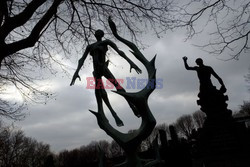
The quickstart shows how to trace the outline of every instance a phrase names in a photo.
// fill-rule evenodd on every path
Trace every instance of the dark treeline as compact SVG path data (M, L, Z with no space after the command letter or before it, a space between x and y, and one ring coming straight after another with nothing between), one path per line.
M36 140L32 138L28 137L25 136L23 131L22 130L18 130L16 127L12 126L5 126L1 121L0 123L0 166L3 167L42 167L47 166L48 159L52 156L50 150L50 146L47 144L45 144Z
M165 123L157 125L151 134L147 139L143 141L138 149L140 153L141 158L146 159L157 159L156 152L162 152L162 149L156 150L155 141L159 146L166 145L173 147L169 149L174 149L178 150L181 148L176 148L177 140L183 142L182 144L186 143L191 137L191 133L200 128L205 120L205 115L201 111L197 111L192 114L188 115L184 115L177 119L175 123L169 126ZM58 167L98 166L100 161L102 160L101 152L103 153L105 158L104 163L107 167L112 166L116 164L122 163L125 159L123 151L115 141L110 142L102 140L100 141L93 141L89 144L76 149L70 150L65 150L60 152L56 157ZM171 154L174 155L173 150L171 150ZM165 159L164 154L161 159ZM190 130L190 135L188 129L194 128ZM132 132L133 130L128 131ZM185 132L188 131L188 133Z
M5 126L1 121L0 126L0 166L3 167L79 167L98 166L100 162L103 162L105 167L113 166L122 162L125 160L124 152L115 141L109 142L104 140L98 141L92 141L87 145L71 150L64 150L58 153L52 153L49 145L38 141L30 137L26 137L23 131L13 126ZM205 120L205 114L201 111L193 112L195 113L183 115L176 120L172 125L168 126L166 123L157 125L149 137L143 141L138 151L140 152L140 156L144 159L157 159L157 151L163 161L164 159L170 167L173 164L177 165L176 158L182 159L179 165L191 166L190 158L189 157L195 155L195 148L193 144L197 137L197 133L202 126ZM234 113L234 117L250 116L250 102L245 102L240 107L239 111Z

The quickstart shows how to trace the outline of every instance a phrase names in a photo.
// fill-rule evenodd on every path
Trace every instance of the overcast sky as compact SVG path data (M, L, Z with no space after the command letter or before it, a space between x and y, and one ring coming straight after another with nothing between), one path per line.
M234 60L226 61L219 60L230 58L226 55L222 55L218 57L209 54L192 45L199 43L199 40L209 39L207 35L184 42L185 33L179 31L177 32L169 32L161 39L157 39L152 36L143 36L144 43L150 47L142 51L148 60L152 59L155 54L157 54L156 62L157 74L157 79L163 79L163 88L154 90L149 99L149 106L156 119L158 124L164 123L171 124L180 116L184 114L189 114L199 109L196 103L199 85L197 76L195 72L185 70L183 63L182 57L187 55L189 65L194 67L196 58L200 57L204 60L204 64L211 66L223 80L228 90L226 94L229 96L228 107L233 110L237 110L240 104L249 99L250 95L247 89L247 84L244 79L244 75L248 73L250 59L250 55L242 55L238 61ZM16 123L27 135L45 143L50 144L52 150L57 152L66 149L78 148L83 145L88 145L91 141L106 140L112 140L105 132L98 127L95 116L90 113L87 109L97 110L97 106L93 89L86 89L86 77L92 77L92 65L91 61L88 57L80 73L82 80L77 80L75 85L71 87L69 86L71 78L64 76L63 72L59 73L57 77L54 76L49 79L50 87L56 94L57 96L49 101L46 105L31 105L28 110L28 114L25 120ZM108 90L110 102L120 118L123 120L125 126L117 128L125 133L131 129L137 129L140 125L141 120L133 115L128 105L123 98L115 94ZM147 78L146 70L138 63L124 46L117 43L122 50L124 50L131 59L142 68L143 74L136 74L136 72L129 73L129 66L127 62L111 51L109 57L111 62L109 67L117 79L125 79L124 87L126 87L126 77ZM77 65L77 60L82 55L74 55L74 60L67 64L75 70ZM106 108L106 113L111 123L115 126L114 121L109 112ZM69 71L73 76L74 70ZM214 80L214 84L218 85L217 81ZM139 91L137 90L126 90L129 91Z

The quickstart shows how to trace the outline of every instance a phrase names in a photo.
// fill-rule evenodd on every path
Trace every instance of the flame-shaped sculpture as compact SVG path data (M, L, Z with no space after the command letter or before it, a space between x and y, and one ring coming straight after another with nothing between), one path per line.
M148 82L144 89L143 89L138 92L129 93L127 92L121 92L115 91L126 99L128 103L133 104L140 114L142 121L140 127L136 130L131 133L123 133L119 131L112 126L110 124L101 107L98 112L90 111L96 116L98 123L99 127L102 129L117 142L124 151L127 157L127 159L124 163L118 166L135 167L141 167L142 163L137 154L137 149L140 145L143 140L144 140L150 135L156 124L156 121L149 108L148 103L148 98L155 88L156 78L155 59L156 55L151 61L148 61L135 45L135 44L119 36L117 32L115 23L109 18L108 22L114 36L120 41L127 45L131 49L131 53L144 65L148 73Z

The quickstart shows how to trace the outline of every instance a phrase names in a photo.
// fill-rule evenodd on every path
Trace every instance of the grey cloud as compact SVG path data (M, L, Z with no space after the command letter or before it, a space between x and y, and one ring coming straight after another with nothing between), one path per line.
M196 65L194 62L197 57L203 57L204 64L212 66L224 81L228 89L228 94L230 99L229 103L229 107L236 110L238 106L244 100L249 100L249 92L247 92L246 84L243 77L248 71L250 56L242 56L239 61L222 61L215 57L210 55L191 45L193 41L183 42L184 36L184 32L167 34L166 38L160 39L155 39L149 38L152 45L147 49L142 51L149 60L157 53L156 65L157 71L157 78L163 78L163 88L155 90L149 98L149 106L158 123L165 123L172 124L180 115L192 113L200 108L196 103L199 83L195 72L186 71L183 65L182 57L187 55L190 66ZM18 123L27 135L35 138L40 141L50 144L53 150L58 151L65 149L72 149L89 143L93 140L101 140L105 139L110 140L112 139L98 127L95 117L87 109L97 110L94 91L86 89L86 76L92 76L91 70L92 66L88 64L81 70L82 82L77 81L76 85L72 87L68 86L70 82L71 78L58 79L53 77L53 81L57 84L57 95L56 100L52 100L46 105L34 105L29 108L30 115L23 121ZM134 116L125 100L117 95L107 90L112 105L119 116L124 121L125 127L117 128L123 132L127 132L130 129L139 128L141 120ZM109 57L114 64L110 64L110 68L117 78L122 78L134 76L138 78L146 78L147 76L143 67L143 74L129 73L129 65L123 60L116 55ZM107 116L111 123L115 126L114 121L109 111L106 109ZM137 90L127 90L130 91L139 91Z

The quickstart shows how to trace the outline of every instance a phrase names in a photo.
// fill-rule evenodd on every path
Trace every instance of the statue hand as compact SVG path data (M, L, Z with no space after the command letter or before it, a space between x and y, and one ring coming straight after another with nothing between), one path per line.
M142 71L138 66L133 63L131 63L130 66L130 73L133 67L138 74L141 73L142 73Z
M185 56L183 58L184 61L187 61L188 58Z
M81 79L78 73L74 73L72 80L70 84L70 86L74 85L76 79L79 78L80 82L81 80Z

